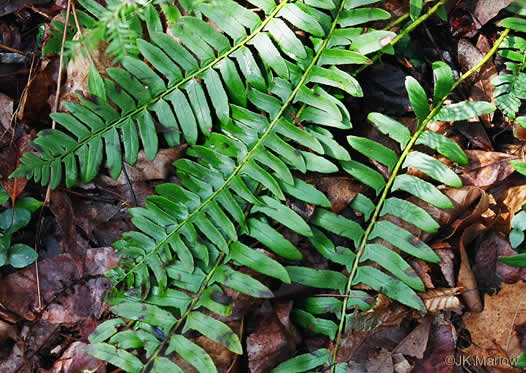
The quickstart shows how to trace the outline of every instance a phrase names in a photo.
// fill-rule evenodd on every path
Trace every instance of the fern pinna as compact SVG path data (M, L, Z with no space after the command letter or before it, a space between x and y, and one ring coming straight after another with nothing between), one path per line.
M310 297L299 303L293 313L295 322L331 338L333 347L298 356L278 366L275 371L302 372L327 364L333 371L345 368L337 354L350 308L364 309L370 306L361 299L369 293L352 289L359 282L421 312L426 310L416 291L425 289L404 258L405 254L433 262L439 259L431 249L405 228L381 217L390 214L426 232L437 231L437 222L417 203L390 195L398 190L439 208L452 208L451 201L432 183L436 182L455 187L462 184L453 172L429 154L411 150L419 143L462 165L467 158L455 142L425 129L430 120L456 121L493 111L495 106L485 103L459 103L440 108L455 86L448 65L435 63L436 85L431 112L424 89L410 77L406 86L420 127L413 136L405 126L377 112L368 116L374 126L400 144L401 154L371 140L351 135L347 138L351 148L388 168L388 180L368 165L353 159L325 127L351 130L350 114L339 98L342 91L357 97L363 94L357 81L337 65L370 64L367 54L383 49L395 35L390 32L354 27L366 22L390 18L384 10L366 7L376 0L321 0L297 1L249 0L257 8L254 12L232 1L222 0L217 4L200 3L199 12L219 28L221 32L202 19L180 15L174 6L170 11L176 22L169 23L170 34L163 32L163 23L154 5L147 5L146 28L149 34L137 41L138 56L122 56L119 67L108 69L104 78L92 68L89 81L90 96L65 105L69 113L51 114L63 129L41 132L34 143L38 153L26 153L13 176L24 176L56 188L65 174L66 185L93 180L104 160L114 178L120 174L123 160L134 165L141 143L147 158L154 159L159 145L158 133L163 133L167 144L189 143L186 157L174 163L179 183L157 185L156 194L145 199L145 207L129 209L137 231L125 233L114 245L122 261L106 275L115 283L107 298L117 318L102 323L91 336L90 353L126 371L182 372L172 358L175 353L200 372L217 372L212 359L186 332L193 330L239 354L243 353L240 338L224 323L212 315L229 316L232 306L225 301L224 286L260 299L274 296L266 284L239 270L246 267L285 283L293 282L320 289L334 297ZM355 221L329 211L330 203L324 194L298 176L307 172L332 173L342 169L373 190L371 195L359 194L349 205L364 218ZM335 265L329 270L317 270L301 266L302 253L273 225L274 221L308 239L319 253ZM307 220L282 202L291 197L316 206L314 214ZM328 232L353 241L353 249L333 245ZM271 258L251 248L247 243L256 241L276 255ZM428 176L427 180L400 171L413 167ZM88 13L95 2L82 0Z

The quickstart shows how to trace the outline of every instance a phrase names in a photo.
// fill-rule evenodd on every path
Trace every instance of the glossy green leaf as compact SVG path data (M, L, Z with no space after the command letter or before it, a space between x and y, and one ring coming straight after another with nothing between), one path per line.
M401 190L405 191L437 207L445 209L452 208L454 207L450 199L436 188L435 186L428 182L411 175L400 175L396 177L392 187L392 191Z
M334 339L336 335L338 329L338 325L333 321L315 317L311 314L302 310L298 309L294 309L291 315L294 322L303 328L312 330L312 332L328 336L329 338Z
M92 63L89 70L88 77L88 89L89 93L98 97L104 100L108 99L106 98L106 92L103 80L100 74L97 70L93 63Z
M359 8L342 12L338 22L341 27L348 27L373 21L384 20L391 18L391 15L386 11L382 9L376 8Z
M526 254L524 253L516 255L512 256L504 257L499 257L499 260L504 263L510 266L515 267L526 268Z
M321 270L304 267L294 266L287 266L286 269L292 281L307 286L318 288L339 290L342 294L346 285L346 278L342 273L330 270Z
M261 199L265 205L259 206L255 206L252 208L252 212L261 212L263 213L294 231L304 236L311 236L312 233L307 223L298 214L288 207L272 198L267 196L262 196Z
M453 75L450 67L446 63L439 61L435 61L432 65L435 82L434 91L433 104L435 105L439 102L450 93L454 83L453 79Z
M289 241L284 236L269 225L262 222L256 219L248 219L249 235L256 239L266 247L282 257L291 260L300 260L302 256L301 252Z
M125 325L124 321L119 318L107 320L98 325L96 329L91 333L88 339L90 343L103 342L109 338L117 332L117 327Z
M415 271L400 255L380 244L368 244L365 249L364 255L361 257L360 262L364 262L368 260L373 260L385 269L390 272L410 287L418 291L425 291L425 286Z
M482 115L491 113L495 111L496 109L495 105L487 102L481 101L465 101L459 103L443 106L434 118L436 120L452 122L464 120Z
M126 372L137 373L143 368L142 362L134 355L122 349L118 349L111 345L103 343L94 343L86 346L86 352L98 359L107 361L113 365L120 368Z
M381 220L376 223L368 239L372 239L379 237L405 252L411 255L426 261L435 263L440 262L440 259L434 251L423 241L406 230L386 220Z
M8 263L15 268L23 268L27 266L37 260L38 255L34 249L27 245L23 244L14 244L9 248L8 259Z
M428 130L423 132L419 137L415 143L417 145L423 144L437 151L441 154L460 165L464 166L468 164L468 158L460 146L454 141L440 134Z
M170 342L166 351L166 355L175 351L185 360L200 372L205 372L216 373L217 370L213 361L204 349L183 336L178 334L176 334L171 337Z
M188 315L184 330L192 329L198 331L209 338L225 347L236 354L242 354L243 352L241 344L238 337L226 324L200 312L193 311Z
M387 296L399 302L422 312L426 312L426 308L421 299L411 288L402 282L385 274L378 269L368 266L363 266L358 268L358 272L352 284L364 283L377 291L380 291Z
M363 97L363 92L357 80L349 74L333 66L329 69L317 66L314 66L309 76L309 82L313 82L338 88L346 92L352 96L359 97Z
M411 167L416 169L436 180L446 185L459 188L463 185L459 176L454 173L451 169L438 160L424 153L412 150L404 161L403 167Z
M408 128L402 124L394 120L387 116L380 113L373 112L368 115L367 119L372 122L375 127L381 132L399 143L402 149L405 148L411 137L411 134Z
M243 273L236 271L225 265L221 265L214 271L213 280L240 292L254 297L265 298L273 297L273 294L267 287L257 280Z
M395 197L391 197L386 199L380 212L380 216L383 216L387 214L400 218L405 221L416 226L426 232L433 233L437 231L441 226L422 208L406 200L403 200Z
M415 21L420 15L422 11L423 5L423 0L410 0L409 4L410 10L410 16L413 21Z
M325 229L333 233L353 240L356 246L357 246L363 235L364 231L359 224L341 215L338 215L330 211L320 208L318 208L310 220L312 224Z
M285 283L290 283L290 279L288 273L282 265L273 259L264 254L249 247L238 241L235 241L230 248L230 256L239 264L250 268L256 271L278 279Z
M502 27L509 28L516 31L522 32L526 32L526 20L516 17L509 17L500 21L499 24Z
M424 90L417 80L410 76L407 76L405 84L413 110L420 124L427 116L430 112L427 96Z
M319 349L309 353L299 355L278 365L277 367L272 370L272 373L299 373L308 371L316 368L320 366L328 363L329 357L329 349Z
M145 304L125 302L112 307L112 312L115 314L128 319L147 322L149 324L163 328L167 334L171 327L175 324L176 320L170 313L156 306Z
M352 147L367 157L377 161L388 167L389 173L393 168L398 160L397 154L392 150L383 145L369 139L361 137L351 136L347 136L347 140Z
M344 161L340 163L343 169L352 176L361 182L372 188L376 193L376 195L380 194L384 187L386 183L385 179L380 173L375 170L356 161Z

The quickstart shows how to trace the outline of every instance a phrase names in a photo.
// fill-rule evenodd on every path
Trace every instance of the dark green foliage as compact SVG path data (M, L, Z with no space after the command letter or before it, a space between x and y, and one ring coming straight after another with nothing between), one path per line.
M26 226L30 223L32 213L40 207L42 203L31 197L25 197L16 201L14 206L7 209L3 209L0 213L0 267L8 264L16 268L23 268L34 262L38 256L33 248L25 244L12 244L12 235ZM0 203L4 203L9 200L9 196L5 190L0 186Z
M371 63L366 55L382 49L395 35L389 32L354 27L368 21L387 19L386 11L366 7L375 0L295 1L249 0L250 5L262 10L257 14L232 1L221 0L221 6L205 3L193 4L197 17L181 16L177 8L145 6L142 11L145 34L136 41L137 51L120 58L121 67L111 68L101 75L93 68L89 80L90 97L66 105L68 112L52 114L62 129L42 132L34 142L39 154L26 153L14 176L25 176L57 188L65 174L66 186L93 180L104 161L113 177L119 177L123 161L134 165L140 148L152 160L163 141L171 147L184 142L189 145L186 155L174 163L179 183L156 185L156 194L145 199L145 206L129 209L136 231L126 233L114 245L121 259L120 265L107 273L114 285L107 298L117 319L101 324L90 338L89 353L127 371L181 371L168 357L173 351L200 371L216 372L211 356L184 333L192 329L239 355L243 349L235 330L211 315L228 316L233 311L223 292L224 286L254 297L269 298L274 296L266 282L241 271L245 267L285 283L295 282L318 289L331 297L310 297L297 303L291 316L299 326L310 327L338 343L350 308L365 310L372 305L370 293L351 289L361 283L421 312L426 310L416 291L423 291L423 284L406 260L410 256L433 262L440 260L432 249L406 229L386 219L389 214L429 233L440 227L421 206L391 194L399 190L439 208L453 208L452 203L437 185L462 186L457 175L434 157L411 149L419 143L463 165L468 159L454 141L423 129L434 115L453 122L495 110L487 103L461 103L438 109L453 87L452 71L443 63L433 65L437 82L432 107L424 90L414 78L405 82L420 129L413 135L404 125L380 113L369 114L371 124L398 144L396 150L349 132L348 143L357 156L355 160L332 136L328 128L352 129L349 111L339 98L343 93L362 96L359 84L341 65ZM334 173L341 169L376 192L377 200L372 200L373 193L359 194L350 205L358 218L352 219L330 212L331 203L324 194L300 178L307 172ZM329 269L315 269L303 266L301 251L276 228L276 223L294 232L331 263ZM302 372L334 361L325 348L281 364L275 371ZM308 219L284 201L312 204L316 209ZM108 11L85 0L86 10L100 20ZM358 153L385 167L391 176L387 179L369 162L358 162ZM276 255L272 259L248 245L255 242ZM411 167L430 177L424 180L402 172ZM167 23L177 41L162 30L166 13L173 17ZM348 247L334 245L329 237L340 236ZM222 32L211 27L203 18L211 20ZM134 321L125 327L124 319ZM298 38L297 29L306 35Z
M495 102L498 108L507 116L514 120L521 106L521 100L526 100L526 72L522 70L526 67L526 39L518 35L508 36L501 45L499 54L507 60L506 64L506 71L501 72L498 77L494 78L491 83L496 87L494 92ZM526 32L526 20L519 18L511 17L503 20L499 23L503 26L522 33Z

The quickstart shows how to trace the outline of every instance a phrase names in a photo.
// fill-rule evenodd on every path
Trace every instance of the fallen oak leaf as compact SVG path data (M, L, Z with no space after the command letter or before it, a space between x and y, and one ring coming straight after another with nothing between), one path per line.
M494 368L501 372L518 372L519 370L509 365L505 365L506 359L515 358L521 354L520 342L515 329L515 325L521 325L526 323L526 304L523 302L526 289L526 285L522 281L511 285L506 284L502 284L501 290L497 294L492 296L486 295L484 299L485 306L483 312L479 313L467 312L463 318L466 329L470 332L472 343L470 346L463 350L468 355L482 359L492 358L497 364ZM503 307L503 303L510 306Z

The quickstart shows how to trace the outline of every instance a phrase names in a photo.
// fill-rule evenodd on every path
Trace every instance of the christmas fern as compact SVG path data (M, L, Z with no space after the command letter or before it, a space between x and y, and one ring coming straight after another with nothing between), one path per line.
M506 116L515 121L521 127L526 128L526 116L523 115L517 116L526 97L526 40L518 34L526 32L526 20L516 17L509 17L500 22L501 25L517 32L517 34L507 37L503 42L499 54L507 60L505 64L507 71L501 72L498 77L494 78L491 83L496 87L494 92L495 102L497 106ZM516 161L510 161L512 167L521 174L526 175L526 162ZM514 9L515 12L524 12L523 8Z
M313 246L328 260L345 266L349 275L330 270L316 270L300 267L287 267L292 281L306 285L328 289L322 292L337 291L333 297L310 297L302 301L292 314L297 323L335 341L332 350L324 349L301 355L279 365L273 372L303 372L325 365L331 366L331 371L346 372L345 357L338 355L339 348L344 342L347 334L351 332L356 314L348 313L349 309L367 310L371 305L364 301L369 295L361 290L353 290L354 286L361 284L366 286L421 312L427 312L423 302L415 291L425 291L425 286L405 258L409 256L436 263L441 260L427 244L411 232L434 233L440 226L426 210L430 208L449 209L454 207L452 201L434 183L452 187L462 187L462 181L451 169L429 154L435 152L460 165L466 165L468 159L458 144L443 136L426 129L427 124L434 120L453 122L492 112L497 108L488 102L464 102L443 106L445 99L466 76L454 83L451 69L444 62L434 62L435 89L430 108L425 91L413 77L406 78L406 87L418 124L416 132L411 135L409 129L400 123L380 113L370 113L368 119L375 128L398 144L401 155L380 143L365 138L348 136L348 141L353 149L387 168L390 176L387 181L380 173L367 165L353 160L341 162L342 168L356 179L373 189L379 197L375 202L362 195L349 206L364 217L363 228L351 220L345 223L355 245L354 251L343 247L335 247L324 233L317 231L311 241ZM405 169L413 169L425 175L426 180L409 173L401 173ZM411 197L407 199L398 199L396 191L407 192ZM414 145L423 145L426 152L414 150ZM328 221L324 229L335 233Z
M295 1L249 0L258 9L254 12L230 0L196 5L201 17L180 16L178 8L159 10L149 3L144 18L146 34L137 40L137 55L123 55L119 67L110 68L102 75L92 68L89 81L89 97L79 96L79 103L65 103L68 113L51 114L62 129L41 132L34 142L37 153L26 153L13 176L27 177L55 189L65 176L66 186L91 181L98 173L104 159L113 177L120 175L123 160L134 165L141 145L148 159L155 158L162 133L167 145L189 144L185 157L174 162L179 183L160 184L142 207L129 209L137 231L127 232L114 245L122 261L107 274L114 285L107 298L117 318L102 323L90 337L89 353L126 371L182 372L173 360L174 352L200 372L217 372L209 353L191 339L189 331L197 332L237 354L243 354L240 337L217 316L230 316L232 306L222 290L226 287L257 298L274 297L266 283L242 270L247 268L285 283L293 282L320 289L335 297L310 297L298 302L292 316L297 324L330 337L332 348L297 356L275 368L279 372L303 372L326 364L334 370L345 369L337 352L352 318L348 313L351 308L367 309L365 289L375 290L423 313L425 308L417 292L425 288L406 260L407 255L436 263L439 257L406 226L433 233L439 226L423 207L453 208L451 200L435 185L462 186L459 176L431 155L436 152L463 166L468 160L458 144L425 128L431 120L456 121L495 111L495 106L482 102L463 102L442 107L445 99L467 74L454 84L450 68L441 62L433 65L436 83L431 108L426 93L416 80L408 78L405 84L419 125L414 135L403 125L380 113L369 114L371 124L400 145L395 151L369 139L352 135L349 113L339 98L342 91L354 96L363 95L357 80L337 65L363 65L371 62L366 55L384 48L395 35L390 32L355 27L369 21L388 19L388 12L367 6L376 0L323 0ZM358 195L349 206L358 213L354 220L331 212L328 198L299 176L307 172L333 173L343 169L372 192ZM301 252L274 226L276 222L307 239L318 252L333 264L329 270L302 267ZM315 206L314 214L306 219L283 202L292 198ZM354 159L325 126L348 131L348 143L357 155ZM337 234L352 243L350 248L337 246L329 239ZM255 241L273 253L272 258L250 247ZM371 161L386 168L385 177L370 166ZM164 33L163 21L168 10L173 18ZM406 169L417 169L426 177L401 172ZM412 149L418 143L428 148L425 153ZM388 216L401 219L405 224L394 224ZM210 20L221 32L200 17ZM96 18L97 12L84 6ZM362 283L362 291L353 287Z
M518 35L514 35L506 38L502 44L499 53L502 57L509 61L505 62L506 70L497 77L492 80L491 84L496 87L494 92L495 102L497 106L505 115L511 119L516 119L516 116L521 106L521 100L526 100L526 52L526 39ZM521 32L526 32L526 21L520 18L510 17L501 21L500 24L513 30ZM524 122L525 118L520 119Z

